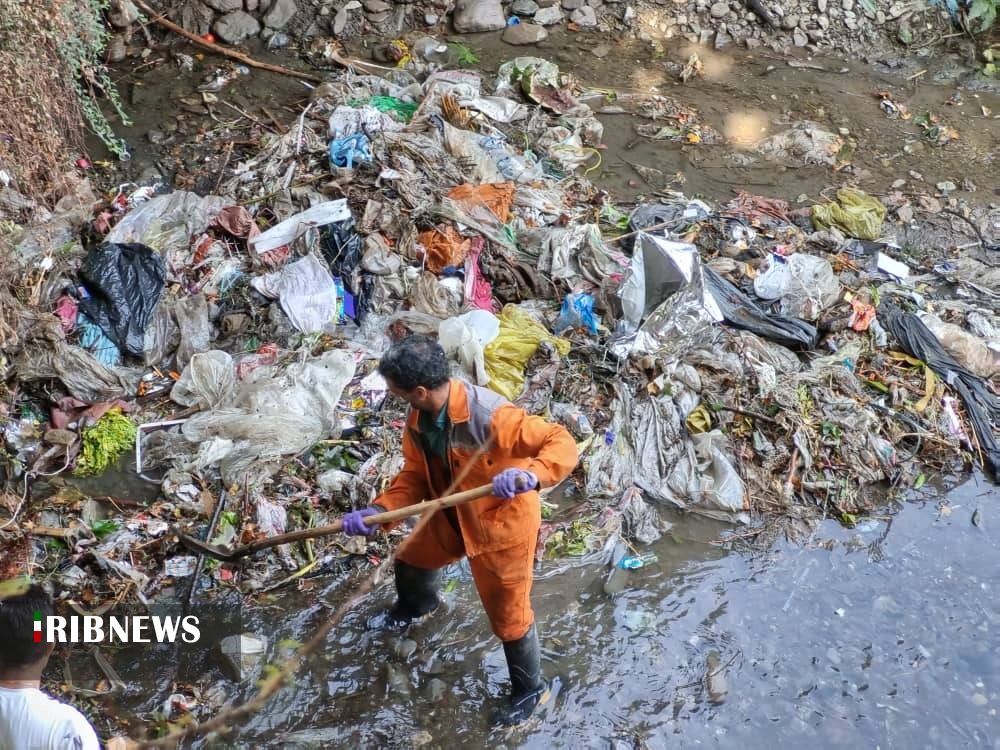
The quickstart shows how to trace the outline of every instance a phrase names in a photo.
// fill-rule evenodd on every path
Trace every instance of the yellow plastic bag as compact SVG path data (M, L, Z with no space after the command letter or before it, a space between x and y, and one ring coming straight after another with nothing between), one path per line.
M488 387L512 401L519 397L524 387L526 366L542 341L551 342L561 356L566 356L571 348L570 341L553 335L531 316L513 304L507 304L499 316L500 326L498 335L484 350L486 372L490 379Z
M877 199L861 191L850 188L841 188L837 194L838 203L819 204L812 206L811 215L813 223L822 230L834 226L848 236L868 240L877 240L881 234L881 227L887 213L886 207Z

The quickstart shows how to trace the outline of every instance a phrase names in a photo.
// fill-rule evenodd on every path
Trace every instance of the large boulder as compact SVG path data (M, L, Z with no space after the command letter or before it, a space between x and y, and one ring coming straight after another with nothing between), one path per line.
M261 26L255 17L241 10L225 14L215 22L214 29L217 36L223 41L229 44L238 44L260 32Z
M513 45L526 45L535 44L542 41L547 38L548 34L544 26L523 22L506 27L502 35L502 39L505 43Z
M297 6L294 0L275 0L263 18L264 25L272 29L279 30L284 28L291 20L297 11Z
M506 20L500 0L458 0L451 20L457 33L474 33L499 30L505 28Z

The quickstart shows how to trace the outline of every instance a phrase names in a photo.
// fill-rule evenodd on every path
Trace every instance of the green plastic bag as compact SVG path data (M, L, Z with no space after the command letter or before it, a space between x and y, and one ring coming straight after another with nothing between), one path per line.
M886 207L877 199L859 190L848 188L841 188L837 194L838 202L812 206L811 217L815 226L821 229L827 229L833 226L848 236L868 240L877 240L881 235L881 227L887 213Z
M499 316L500 323L498 336L484 348L485 369L490 380L487 386L512 402L520 396L524 387L526 365L535 353L541 341L551 342L562 357L569 353L571 345L568 340L554 336L532 317L515 305L507 304Z

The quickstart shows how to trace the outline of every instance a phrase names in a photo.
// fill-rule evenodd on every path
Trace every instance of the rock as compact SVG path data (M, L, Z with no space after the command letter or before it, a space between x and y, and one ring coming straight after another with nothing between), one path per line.
M389 22L392 16L392 12L390 11L377 14L366 13L366 17L371 24L376 27L381 27Z
M581 28L590 28L597 26L597 19L595 10L587 5L574 11L571 15L571 21Z
M908 172L909 178L919 181L923 181L923 175L917 171L911 170Z
M436 14L430 13L426 13L424 16L424 23L428 26L435 26L439 22L440 18Z
M128 27L139 18L139 12L135 7L131 0L113 0L110 4L107 13L107 17L110 24L115 27L123 29Z
M244 11L238 10L223 16L216 21L213 27L217 36L223 41L229 44L238 44L259 33L261 27L257 19Z
M715 2L710 9L710 13L713 18L720 19L728 15L730 9L727 2Z
M244 633L240 635L233 635L223 638L219 645L225 668L231 678L239 682L243 682L252 676L262 661L266 650L267 640L250 633Z
M936 183L936 187L940 192L945 193L952 192L957 190L957 186L954 182L950 181L944 181Z
M907 203L896 210L897 218L902 222L907 224L912 222L914 218L914 211L912 206Z
M820 28L825 31L829 29L830 23L828 16L820 16L817 21Z
M561 8L554 6L549 7L542 7L536 13L533 18L533 22L539 25L546 26L558 24L562 22L564 17Z
M563 9L568 11L572 11L584 6L586 4L584 0L562 0L561 4Z
M806 32L809 39L812 43L817 44L823 40L825 36L824 32L819 29L814 29Z
M796 28L793 32L793 43L798 47L804 47L809 42L807 35L800 28Z
M593 48L591 51L594 56L600 59L602 59L608 55L612 49L611 45L606 43L602 43Z
M855 0L842 0L841 4L844 11L853 11L855 3Z
M799 24L799 16L795 14L791 14L783 18L781 22L781 27L785 30L792 30L796 28Z
M123 61L127 55L127 48L126 39L124 34L115 34L111 36L107 45L106 54L108 61L114 63Z
M826 13L828 0L817 0L817 9L821 14Z
M759 47L760 43L759 39L753 38L748 38L744 40L745 47L749 50L753 50Z
M258 11L259 7L259 0L245 0L244 6L247 11L252 13Z
M456 32L461 33L473 33L499 30L505 28L506 20L500 0L458 0L452 18L452 22Z
M732 43L733 39L727 32L720 30L716 32L714 43L714 49L719 50L727 46Z
M297 11L297 6L295 0L274 0L272 6L262 19L265 26L277 30L283 29L291 20Z
M335 16L332 24L331 25L331 30L335 37L339 37L346 27L348 20L348 11L342 7Z
M417 644L413 639L403 638L397 642L394 650L396 654L400 659L407 660L417 651Z
M539 5L533 0L515 0L510 7L511 12L519 16L534 16L539 9Z
M379 13L383 13L392 9L392 5L382 0L362 0L362 5L367 12L376 14Z
M216 11L224 14L239 10L243 10L243 0L202 0L206 5Z
M543 26L531 23L524 22L506 27L501 37L503 42L513 45L524 45L535 44L547 38L548 33Z
M560 5L559 0L536 0L536 4L541 8L547 8L554 7Z
M76 440L77 434L71 430L61 429L49 429L44 433L43 440L52 445L61 445L68 446L73 444Z

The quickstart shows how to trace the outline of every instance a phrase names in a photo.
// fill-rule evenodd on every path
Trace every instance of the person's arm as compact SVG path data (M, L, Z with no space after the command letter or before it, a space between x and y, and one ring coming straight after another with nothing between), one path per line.
M579 456L573 436L561 425L548 422L540 417L529 415L521 409L512 405L504 405L495 412L493 419L497 450L517 458L530 458L533 462L526 468L538 479L539 489L555 485L570 475L578 462Z

